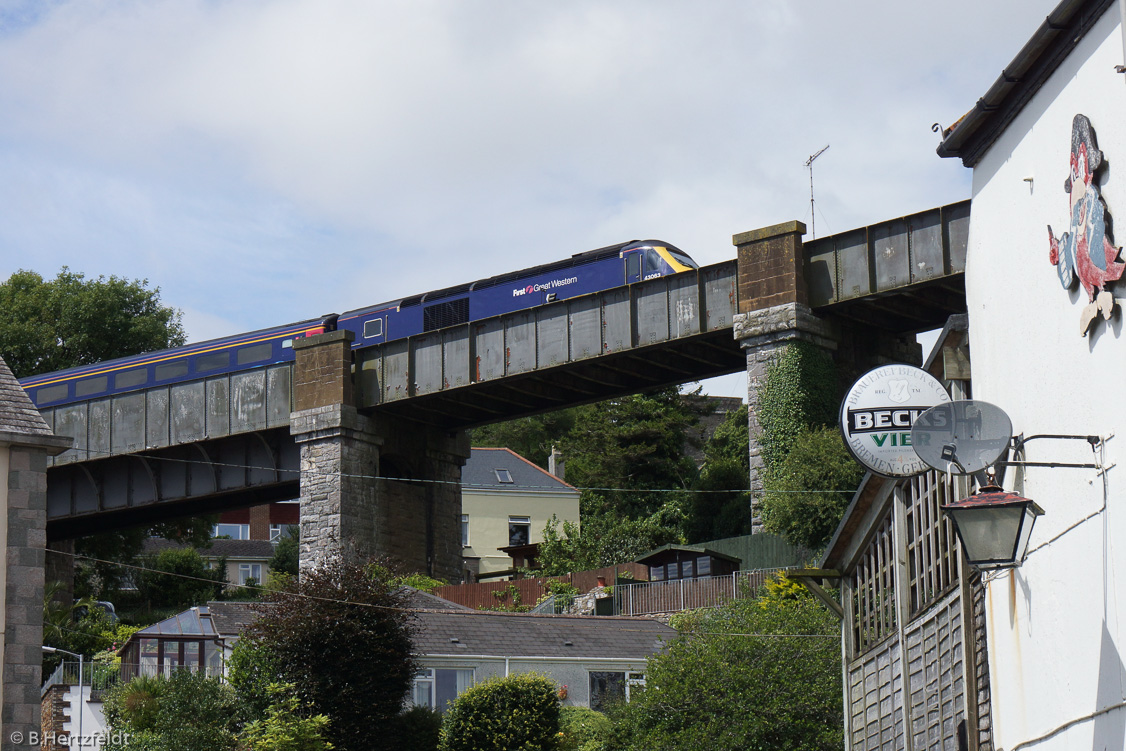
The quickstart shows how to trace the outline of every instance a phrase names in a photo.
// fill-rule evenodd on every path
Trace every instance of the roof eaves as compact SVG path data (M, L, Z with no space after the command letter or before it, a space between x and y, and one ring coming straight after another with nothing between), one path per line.
M961 157L965 167L973 168L1017 115L1115 0L1062 0L1048 16L987 91L965 115L943 132L943 139L936 151L940 157Z

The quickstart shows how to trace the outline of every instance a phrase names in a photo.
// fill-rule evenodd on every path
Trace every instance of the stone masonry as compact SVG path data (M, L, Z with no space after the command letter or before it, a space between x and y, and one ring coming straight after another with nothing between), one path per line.
M0 358L0 483L0 506L4 507L0 525L6 553L0 565L0 630L0 669L2 676L0 687L0 750L11 751L28 747L12 740L40 730L40 704L42 620L46 534L46 465L48 456L60 453L71 446L71 439L53 435L13 376L4 361Z
M463 432L450 433L377 415L362 415L352 404L350 332L336 331L295 341L297 360L294 382L296 410L291 416L291 431L301 448L301 565L304 570L329 554L390 557L407 569L454 581L461 573L460 516L461 511L460 470L469 455L468 439Z
M738 252L739 312L733 320L734 336L746 352L748 377L748 415L750 442L750 484L752 499L752 533L762 529L758 503L763 488L762 477L763 464L758 439L762 431L757 415L758 395L769 366L786 346L795 341L807 341L832 353L844 381L851 382L852 378L873 367L890 362L919 363L922 352L911 336L897 335L817 315L808 306L808 287L805 279L802 237L806 228L801 222L791 221L733 236Z

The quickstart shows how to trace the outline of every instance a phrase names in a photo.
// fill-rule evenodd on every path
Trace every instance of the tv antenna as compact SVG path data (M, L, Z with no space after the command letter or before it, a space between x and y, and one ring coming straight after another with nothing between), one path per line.
M804 165L808 168L810 173L811 211L811 229L812 239L816 239L815 226L814 199L813 176L813 162L829 148L829 144L826 145L808 158Z

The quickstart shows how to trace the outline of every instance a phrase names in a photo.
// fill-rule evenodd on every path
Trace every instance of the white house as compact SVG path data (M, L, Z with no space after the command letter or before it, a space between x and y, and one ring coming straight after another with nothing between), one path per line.
M1026 559L1020 567L985 576L985 608L994 747L1007 751L1067 749L1121 749L1126 747L1126 431L1126 334L1123 330L1124 267L1118 249L1126 237L1110 220L1119 217L1126 228L1126 84L1122 3L1105 0L1063 0L971 111L944 133L940 156L959 157L974 172L966 283L973 395L1007 411L1016 434L1049 437L1030 439L1016 461L1089 466L1083 467L1012 466L1003 480L1004 488L1035 500L1046 511L1034 526Z

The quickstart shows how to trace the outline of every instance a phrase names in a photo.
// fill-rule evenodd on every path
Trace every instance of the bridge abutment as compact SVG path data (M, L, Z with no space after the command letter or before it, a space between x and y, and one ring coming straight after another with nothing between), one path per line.
M359 412L352 403L350 332L336 331L296 341L297 359L294 382L296 411L291 416L291 431L301 451L301 568L308 568L327 555L338 553L347 556L388 556L408 569L455 582L461 575L460 516L461 510L460 471L470 452L464 431L444 431L377 414L369 417Z

